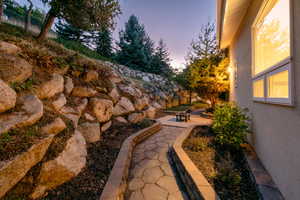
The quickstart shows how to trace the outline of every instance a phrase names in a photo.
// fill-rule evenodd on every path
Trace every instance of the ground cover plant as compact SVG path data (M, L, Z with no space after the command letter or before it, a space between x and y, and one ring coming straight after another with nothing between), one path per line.
M237 149L227 148L224 146L219 145L216 139L216 135L210 127L199 127L195 129L186 141L184 142L183 147L185 151L191 159L215 190L220 198L220 199L225 200L231 199L238 200L246 199L249 200L256 200L260 198L256 190L255 183L252 182L251 176L246 163L242 149Z

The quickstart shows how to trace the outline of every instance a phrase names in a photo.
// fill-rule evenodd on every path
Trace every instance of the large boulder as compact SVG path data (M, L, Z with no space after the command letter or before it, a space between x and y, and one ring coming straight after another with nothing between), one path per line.
M87 143L91 143L98 142L100 139L101 134L100 130L100 126L99 123L91 123L88 122L81 124L78 128L78 130L81 132L85 139Z
M119 116L120 117L116 117L114 120L114 123L121 124L125 124L129 122L123 117Z
M144 114L142 113L132 113L134 114L130 114L128 117L128 121L131 123L135 123L134 124L139 122L143 120L144 118Z
M72 91L74 87L74 84L72 78L68 77L66 77L65 82L64 89L65 87L65 92L66 94L70 94Z
M156 108L155 108L151 106L146 110L144 111L145 115L147 118L154 119L156 115Z
M114 116L118 116L130 113L130 112L134 112L135 110L135 109L132 103L128 98L124 97L123 96L113 109L113 114Z
M54 136L50 134L50 136L44 139L43 139L36 144L31 147L28 151L21 154L17 156L13 159L11 161L5 162L4 163L0 168L0 198L1 198L22 179L31 168L41 161L45 154L52 141Z
M113 102L109 100L96 98L93 98L91 101L93 112L99 122L106 122L110 120L112 116L113 112Z
M76 109L78 112L80 116L86 108L88 104L88 99L86 98L82 99L81 99L77 101L78 103L78 107L77 105Z
M19 123L18 124L17 126L20 127L29 126L34 124L39 120L40 120L43 115L43 103L34 95L29 95L21 97L20 98L20 104L23 104L21 108L21 110L24 110L26 115L26 119Z
M162 109L162 105L158 104L160 103L155 102L151 105L155 108L158 109Z
M122 79L119 74L116 73L118 72L112 71L110 74L109 80L113 83L116 83L114 84L122 82Z
M36 96L32 95L28 95L26 96L20 97L16 103L21 105L20 110L9 114L6 114L0 115L0 134L8 131L14 128L19 127L29 126L35 124L43 115L43 104Z
M36 92L39 98L42 99L50 98L59 93L62 93L64 90L64 79L61 75L57 74L53 74L51 80L44 83L38 88L37 88Z
M123 95L128 97L132 99L142 98L140 97L142 97L142 93L139 89L132 86L128 86L123 84L121 84L118 86L120 90Z
M77 128L79 119L80 119L80 115L81 116L77 109L75 109L69 106L64 106L64 107L60 109L59 113L61 114L65 117L73 122L73 126L76 128Z
M93 89L88 87L78 86L79 87L74 87L72 93L73 96L80 97L92 97L96 95L97 93L97 91Z
M99 76L98 72L94 70L92 70L88 71L85 75L84 79L86 82L90 82L93 81L98 80Z
M55 135L61 132L66 128L67 128L65 123L64 122L61 118L56 118L54 121L48 124L43 127L42 128L41 130L43 133L51 135L51 134Z
M120 97L120 96L117 89L115 88L113 88L109 94L109 95L112 99L114 103L117 103L119 101Z
M21 58L14 56L6 54L1 54L0 52L0 61L1 59L0 66L0 78L6 82L9 83L23 82L32 76L32 70L33 68L31 64L30 64L25 60Z
M146 97L142 97L144 98L140 98L136 99L135 103L134 104L135 109L139 111L143 110L143 109L149 105L149 99Z
M3 112L9 109L14 107L16 102L16 92L11 88L3 81L0 79L0 112Z
M96 120L95 117L94 117L90 114L89 113L85 113L84 116L85 119L89 121L95 121Z
M75 133L67 142L65 149L60 153L58 157L53 160L43 163L37 180L36 186L33 191L33 192L30 196L33 200L41 197L49 190L53 189L58 186L70 180L79 174L81 170L85 167L87 154L86 145L85 139L79 131L75 131Z
M60 94L60 96L54 101L52 103L53 108L57 111L59 111L67 102L67 100L64 94Z
M21 50L20 48L13 44L2 41L0 41L0 53L5 54L16 54L20 52Z
M110 128L112 124L112 121L110 121L106 123L101 126L101 132L104 132Z

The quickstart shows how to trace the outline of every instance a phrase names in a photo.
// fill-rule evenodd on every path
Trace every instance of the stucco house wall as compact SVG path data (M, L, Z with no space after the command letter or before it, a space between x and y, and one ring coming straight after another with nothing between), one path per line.
M293 50L292 60L294 73L294 97L295 103L292 107L254 102L252 99L252 87L251 68L252 64L251 45L251 27L257 15L263 0L252 0L251 4L235 37L229 48L230 48L231 66L236 65L237 74L236 83L234 80L234 71L231 75L231 100L236 101L240 106L249 108L251 116L253 120L253 133L251 142L255 148L258 155L262 162L273 178L283 195L288 200L300 200L300 0L291 0L293 9L293 14L292 29L294 37L292 38Z

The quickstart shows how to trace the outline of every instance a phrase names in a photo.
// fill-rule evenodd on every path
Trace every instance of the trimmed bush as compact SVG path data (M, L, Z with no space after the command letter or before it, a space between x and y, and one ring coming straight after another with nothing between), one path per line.
M249 119L246 114L247 110L239 108L237 105L230 103L225 103L227 104L217 105L215 110L214 113L214 120L212 128L215 134L216 134L216 138L215 139L217 143L223 146L227 146L239 149L241 144L245 143L246 139L246 135L249 129L248 122Z

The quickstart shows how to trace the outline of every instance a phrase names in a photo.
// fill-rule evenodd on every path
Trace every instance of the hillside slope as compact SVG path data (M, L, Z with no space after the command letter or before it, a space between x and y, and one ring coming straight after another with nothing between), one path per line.
M13 193L21 194L25 198L37 199L43 197L49 191L77 176L86 165L88 156L87 145L100 141L103 134L110 131L112 127L122 124L138 124L146 118L154 119L158 109L187 102L186 92L174 83L160 76L131 70L126 67L105 61L91 59L67 49L53 41L47 41L39 43L30 36L21 34L19 30L14 30L14 35L10 34L11 29L1 25L0 30L0 147L0 198ZM20 187L23 191L18 191Z

